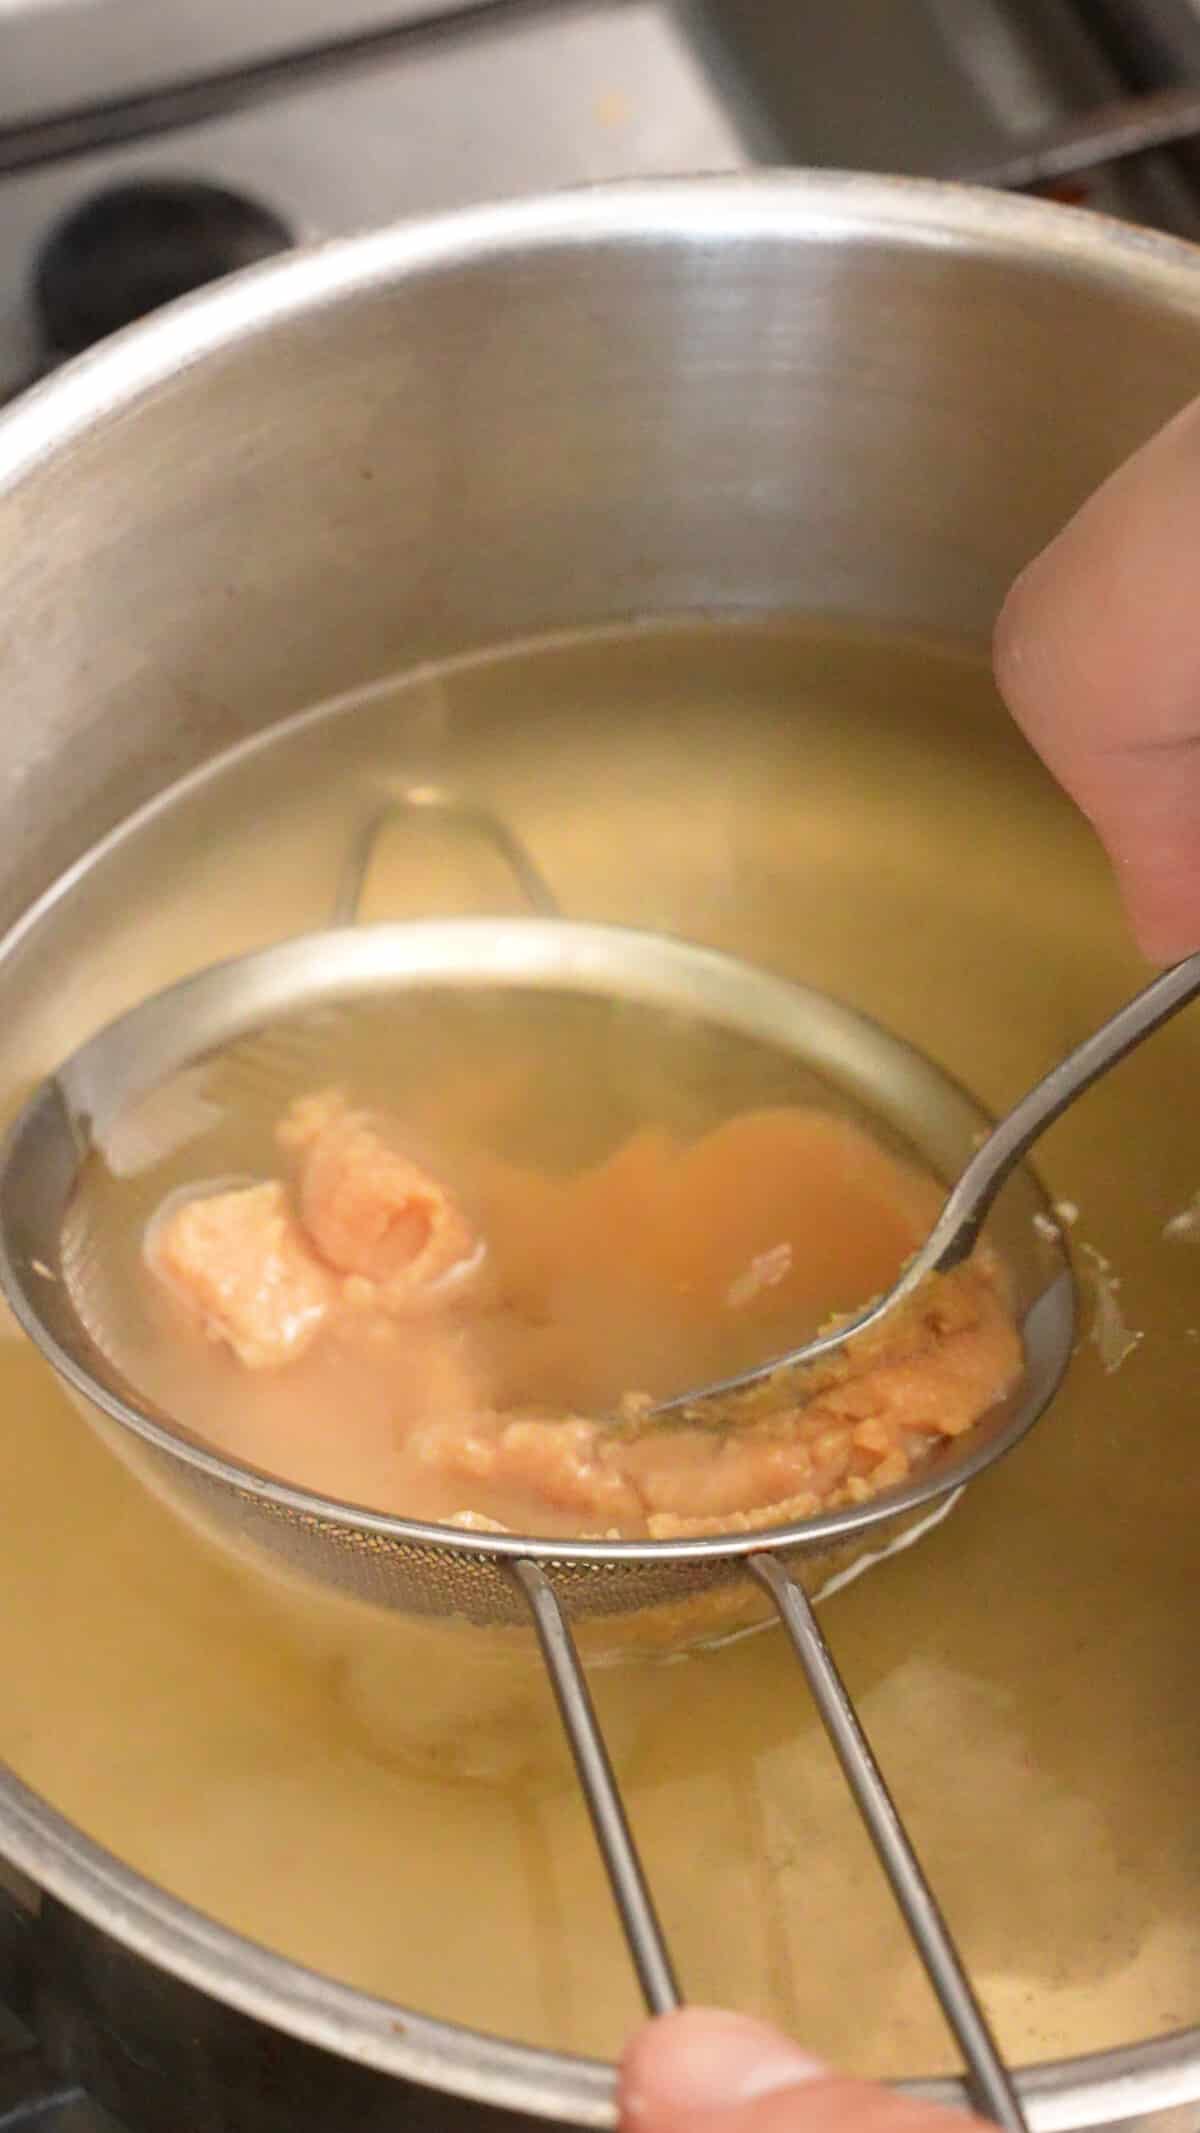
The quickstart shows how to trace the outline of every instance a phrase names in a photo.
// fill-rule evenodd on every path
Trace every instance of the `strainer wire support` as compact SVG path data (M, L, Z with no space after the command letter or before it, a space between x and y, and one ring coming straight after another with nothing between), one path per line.
M384 833L393 826L414 826L418 821L435 819L491 847L511 875L530 911L542 917L561 917L560 903L523 843L497 815L432 786L413 786L382 803L368 818L356 835L344 860L331 912L331 922L336 926L355 924L359 920L362 896L377 846Z
M917 1857L809 1599L777 1558L765 1553L749 1557L748 1566L771 1597L799 1659L822 1722L894 1894L900 1912L968 2068L968 2085L975 2107L1012 2133L1024 2133L1025 2121L1016 2090L947 1925Z
M546 1573L535 1561L520 1560L511 1567L527 1601L598 1844L647 2007L654 2016L671 2012L681 2004L680 1991L570 1629Z

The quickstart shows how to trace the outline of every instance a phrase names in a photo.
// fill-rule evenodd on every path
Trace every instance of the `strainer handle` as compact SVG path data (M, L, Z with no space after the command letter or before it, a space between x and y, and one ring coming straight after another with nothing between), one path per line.
M461 800L437 787L419 786L387 799L361 826L347 852L331 912L331 922L337 927L357 922L363 890L380 837L392 826L436 818L490 846L496 852L513 878L530 910L543 917L561 916L559 902L525 846L499 817L479 805Z
M935 1897L927 1881L808 1598L777 1559L765 1553L750 1558L748 1566L770 1594L803 1667L820 1716L949 2025L963 2052L971 2097L977 2108L1010 2133L1026 2133L1026 2123L1016 2089ZM548 1575L537 1562L517 1561L511 1570L526 1599L643 1995L651 2014L666 2014L682 2004L680 1991L571 1632Z
M680 1991L571 1632L549 1578L538 1563L522 1560L511 1569L526 1598L632 1959L648 2010L655 2015L669 2013L681 2005Z
M888 1879L906 1925L969 2070L968 2089L977 2108L1012 2133L1025 2133L1025 2120L1017 2093L948 1927L922 1869L808 1597L777 1558L763 1553L749 1559L749 1566L771 1596L803 1668L820 1717Z

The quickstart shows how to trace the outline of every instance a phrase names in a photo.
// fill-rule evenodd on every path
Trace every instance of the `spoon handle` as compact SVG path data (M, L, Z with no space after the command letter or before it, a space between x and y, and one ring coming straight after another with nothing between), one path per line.
M1005 1180L1043 1133L1085 1090L1200 993L1200 953L1161 974L1039 1081L988 1136L961 1174L920 1257L923 1271L945 1271L961 1262L972 1251L984 1221Z

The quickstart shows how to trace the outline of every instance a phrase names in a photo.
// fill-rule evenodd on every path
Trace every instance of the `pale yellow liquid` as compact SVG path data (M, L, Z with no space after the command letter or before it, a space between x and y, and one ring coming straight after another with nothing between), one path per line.
M13 1095L100 1020L183 970L322 921L350 820L395 778L464 779L526 838L572 915L663 925L839 993L917 1042L999 1109L1141 981L1099 853L1004 721L980 666L951 651L818 629L633 633L529 654L391 691L330 726L309 728L144 835L43 927L12 974L3 1001L3 1077ZM142 1494L16 1339L0 1341L0 1749L21 1775L112 1850L205 1910L289 1955L423 2010L531 2041L610 2054L638 2012L626 1960L536 1667L449 1631L422 1630L254 1586ZM1194 1629L1200 1466L1200 1247L1161 1234L1200 1186L1200 1016L1193 1010L1055 1128L1040 1161L1052 1190L1080 1207L1075 1235L1114 1263L1124 1323L1143 1337L1115 1371L1121 1338L1085 1339L1052 1415L928 1540L828 1603L825 1625L1008 2051L1020 2060L1098 2049L1200 2020L1200 1681ZM780 1637L771 1633L719 1653L597 1677L635 1824L688 1993L779 2016L816 2047L876 2073L932 2071L955 2061ZM490 864L396 839L381 855L368 894L371 915L510 905Z

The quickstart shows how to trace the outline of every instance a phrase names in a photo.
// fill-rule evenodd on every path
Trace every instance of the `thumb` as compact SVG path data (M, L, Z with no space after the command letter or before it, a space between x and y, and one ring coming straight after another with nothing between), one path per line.
M767 2025L729 2013L691 2008L652 2023L635 2036L625 2054L621 2072L620 2119L622 2133L972 2133L980 2133L980 2122L879 2086L839 2075Z
M995 635L995 674L1012 713L1059 781L1091 820L1109 852L1140 945L1149 956L1170 961L1200 947L1200 400L1187 408L1118 469L1017 581L1008 598Z

